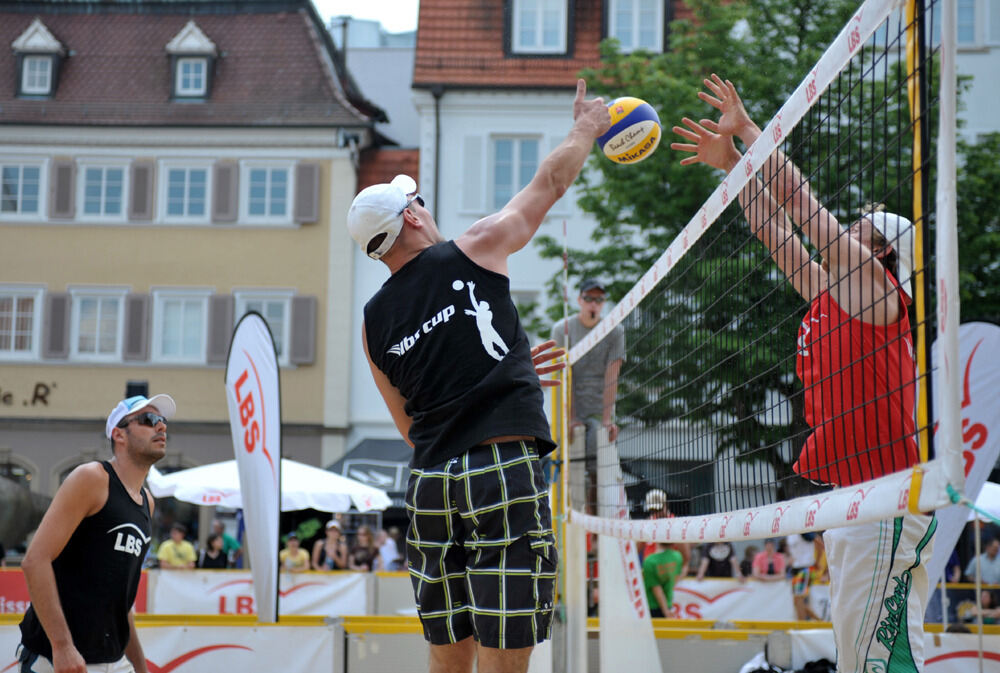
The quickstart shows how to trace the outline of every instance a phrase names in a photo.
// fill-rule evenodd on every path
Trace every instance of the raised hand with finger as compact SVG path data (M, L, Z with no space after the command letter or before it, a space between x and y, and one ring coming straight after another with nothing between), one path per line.
M754 142L760 133L760 129L749 116L735 87L731 81L720 78L717 74L713 73L711 77L703 80L706 87L712 94L702 91L698 93L700 99L719 110L722 114L713 130L722 135L739 137L748 146Z
M681 160L680 164L685 166L697 163L703 163L718 169L728 172L738 163L741 155L735 146L731 136L718 133L718 125L710 120L703 120L699 123L685 116L682 121L685 126L673 126L673 132L688 141L688 143L674 142L670 145L671 149L692 154Z

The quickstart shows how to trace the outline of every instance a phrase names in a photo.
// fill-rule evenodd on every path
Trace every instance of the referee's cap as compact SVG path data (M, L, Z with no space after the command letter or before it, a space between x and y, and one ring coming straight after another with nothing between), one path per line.
M898 276L897 281L904 292L911 298L913 297L910 280L914 266L914 228L912 222L906 218L893 213L883 212L874 212L866 215L866 216L892 247L895 251L897 256Z
M417 192L417 185L414 179L406 175L398 175L389 183L383 183L370 186L358 193L352 203L347 216L347 226L351 235L370 258L379 259L391 248L403 227L403 219L402 214L409 201L409 196ZM386 234L379 244L370 251L369 246L378 235Z
M124 399L117 404L108 416L106 423L106 438L111 439L112 431L122 419L131 414L150 406L155 407L164 418L171 419L176 413L176 405L172 397L166 394L157 394L150 398L140 395L135 396Z

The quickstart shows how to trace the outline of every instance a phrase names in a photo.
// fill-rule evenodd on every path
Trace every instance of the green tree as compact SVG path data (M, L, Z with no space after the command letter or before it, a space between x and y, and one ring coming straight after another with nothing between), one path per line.
M961 310L963 322L982 320L1000 323L1000 236L1000 163L996 160L1000 153L1000 133L994 132L980 137L977 143L958 140L960 161L957 173L957 195Z

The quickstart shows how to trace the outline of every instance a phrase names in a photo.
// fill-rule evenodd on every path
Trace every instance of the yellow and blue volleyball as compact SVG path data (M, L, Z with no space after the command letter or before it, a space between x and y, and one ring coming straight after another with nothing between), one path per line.
M632 164L643 160L652 154L658 146L661 135L660 121L656 112L646 101L633 97L620 97L608 104L612 123L610 129L597 139L597 144L608 159L620 164Z

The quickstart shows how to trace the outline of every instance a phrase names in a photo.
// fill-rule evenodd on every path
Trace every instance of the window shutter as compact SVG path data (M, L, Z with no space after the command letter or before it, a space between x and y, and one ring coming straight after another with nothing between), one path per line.
M213 186L214 192L212 204L212 216L213 222L224 223L236 222L238 218L238 166L233 162L220 162L215 163L214 169Z
M232 295L214 295L209 298L209 306L207 354L207 364L225 364L227 358L234 325L234 299Z
M315 359L317 297L313 296L296 296L292 298L291 317L291 344L289 350L289 362L298 365L312 364Z
M483 155L483 138L479 136L466 136L463 141L463 161L460 172L463 176L462 190L462 211L478 213L483 212L483 187L482 183Z
M54 219L72 219L74 215L75 177L75 162L71 160L57 160L52 163L51 176L51 183L53 187L50 193L50 216Z
M134 221L151 221L153 216L154 180L155 168L153 162L134 162L131 167L131 196L129 210L129 218Z
M317 222L319 218L319 165L315 163L303 163L296 164L295 171L295 189L294 220L298 223L308 223Z
M69 356L71 296L67 293L49 293L46 297L43 325L43 357L47 359L65 359Z
M129 294L125 300L125 335L123 353L123 361L146 361L149 357L149 314L150 296L143 294Z

